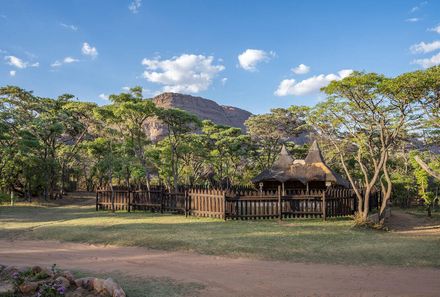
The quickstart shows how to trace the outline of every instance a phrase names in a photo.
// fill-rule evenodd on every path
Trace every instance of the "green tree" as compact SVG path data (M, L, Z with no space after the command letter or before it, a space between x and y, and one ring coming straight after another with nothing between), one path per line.
M308 130L306 120L308 111L308 107L298 106L293 106L288 109L280 108L272 109L270 113L251 116L245 123L248 133L259 148L259 162L258 166L260 170L268 168L272 165L278 155L282 143L283 143L294 137L295 137Z
M169 163L173 186L176 191L178 189L179 175L179 167L181 159L179 148L183 143L186 135L196 130L200 127L200 121L197 116L194 115L179 109L159 109L157 113L159 119L164 125L166 129L166 142L161 142L169 147Z
M383 196L382 204L380 210L380 217L383 219L385 209L391 196L392 182L389 172L389 158L391 150L400 144L401 136L413 123L413 103L415 99L409 92L402 90L403 80L389 78L373 73L364 73L356 72L341 81L334 81L322 90L328 95L327 100L317 105L314 109L309 119L314 128L333 145L339 156L341 164L358 198L359 214L361 221L367 221L369 210L369 195L377 185L381 185ZM350 168L348 162L351 158L357 161L354 165L356 169ZM355 174L360 172L361 178L358 182L355 178Z

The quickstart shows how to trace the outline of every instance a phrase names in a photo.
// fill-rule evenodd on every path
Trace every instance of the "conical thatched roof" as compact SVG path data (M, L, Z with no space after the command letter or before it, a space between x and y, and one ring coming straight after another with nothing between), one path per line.
M288 154L284 146L283 147L277 160L270 169L265 170L253 179L253 183L257 183L263 181L276 181L280 182L293 181L299 181L304 184L313 181L329 182L336 185L348 187L349 183L338 174L329 168L325 163L319 147L315 140L309 150L308 154L303 163L299 162L294 163L292 158Z
M276 181L283 182L289 179L289 175L290 167L293 162L292 157L288 153L284 145L283 145L280 153L277 159L274 163L271 168L264 170L252 180L253 183L257 183L263 181Z

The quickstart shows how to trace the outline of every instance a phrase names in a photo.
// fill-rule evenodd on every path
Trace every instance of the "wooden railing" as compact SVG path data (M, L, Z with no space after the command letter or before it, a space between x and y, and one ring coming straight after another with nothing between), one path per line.
M168 192L163 189L139 190L135 191L125 190L113 190L98 190L96 196L96 210L125 210L129 211L146 210L157 212L183 213L187 215L227 219L271 219L276 218L280 219L289 218L327 218L353 215L357 209L357 199L353 191L349 189L330 189L307 191L302 190L290 191L269 191L265 192L251 191L242 191L238 192L210 189L192 189L181 192ZM372 207L380 207L380 193L373 193L370 198Z

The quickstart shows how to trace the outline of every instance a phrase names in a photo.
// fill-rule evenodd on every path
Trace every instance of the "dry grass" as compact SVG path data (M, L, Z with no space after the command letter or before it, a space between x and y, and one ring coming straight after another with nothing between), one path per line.
M0 206L0 238L13 239L19 238L44 240L48 239L64 241L146 247L154 249L191 251L203 254L219 255L302 262L331 263L365 265L375 264L409 266L421 266L440 267L440 237L436 236L421 237L387 232L352 228L354 221L347 219L337 219L324 222L318 219L291 220L280 222L274 220L256 221L229 221L195 218L173 215L164 215L141 212L132 213L118 212L114 214L106 212L95 212L93 208L88 206L65 206L57 207L20 205L14 207Z

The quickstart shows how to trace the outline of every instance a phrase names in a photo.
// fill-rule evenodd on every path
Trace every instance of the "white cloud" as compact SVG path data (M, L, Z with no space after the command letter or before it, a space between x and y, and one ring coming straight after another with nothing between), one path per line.
M78 27L73 25L69 25L64 23L60 23L61 26L65 28L69 29L73 31L77 31L78 29Z
M206 90L211 84L213 79L217 74L226 68L222 65L213 65L214 58L211 56L188 54L183 54L180 56L165 60L160 60L160 58L148 59L144 58L141 64L147 67L143 74L144 78L151 82L164 85L163 91L197 93Z
M9 71L10 76L13 77L16 75L16 71L14 70L10 70L12 71Z
M430 28L429 31L432 31L437 33L440 34L440 25L437 26L433 28Z
M327 86L331 81L336 80L340 80L350 75L354 71L350 69L345 69L341 70L336 74L331 73L326 75L322 74L308 78L298 82L294 79L286 79L282 81L279 85L277 89L274 93L277 96L281 96L294 95L299 96L313 93L317 93L323 87Z
M225 85L228 79L228 78L225 77L221 79L222 86L223 85Z
M258 63L270 61L268 60L275 55L275 53L271 51L269 53L263 50L253 49L247 49L242 53L238 56L239 64L242 68L248 71L254 71L256 70L256 66Z
M427 1L423 1L421 2L417 5L413 7L412 8L410 11L412 13L413 13L420 10L422 8L427 4L429 3Z
M304 64L301 64L291 70L296 74L305 74L309 72L310 71L310 67Z
M21 59L17 57L13 56L7 56L4 58L8 61L7 63L12 66L14 66L18 68L23 69L27 67L27 62L25 62Z
M109 95L107 95L103 93L101 93L98 97L103 100L109 100Z
M84 55L91 56L93 58L94 58L98 55L98 51L97 51L96 47L92 47L89 43L85 42L84 41L82 48L82 52Z
M5 56L5 60L7 60L7 64L11 65L20 69L24 69L28 67L39 67L39 63L37 62L31 64L15 56Z
M139 11L140 6L141 8L142 2L141 0L135 0L133 1L132 1L128 7L128 8L131 12L136 14L136 13L140 12Z
M58 67L62 66L63 63L57 60L55 62L51 64L51 67Z
M404 21L409 22L410 22L414 23L420 21L420 18L409 18Z
M412 45L410 48L410 50L414 53L427 53L440 49L440 41L434 41L430 43L421 42L417 44Z
M68 64L78 62L79 60L75 58L69 56L65 58L64 59L64 63Z
M59 67L63 65L64 64L69 64L79 62L79 60L75 58L68 56L69 57L65 57L62 61L56 60L53 64L52 62L51 67Z
M417 64L423 67L424 68L428 68L436 65L440 65L440 53L438 53L430 58L418 59L413 61L412 64Z

